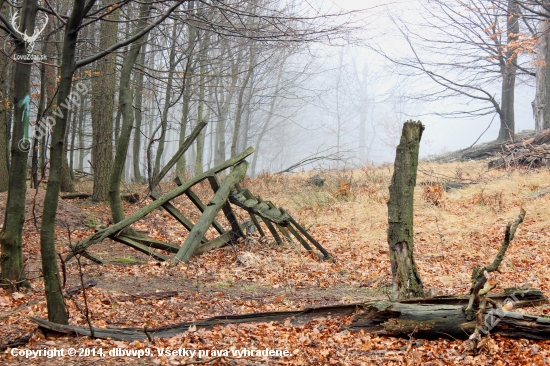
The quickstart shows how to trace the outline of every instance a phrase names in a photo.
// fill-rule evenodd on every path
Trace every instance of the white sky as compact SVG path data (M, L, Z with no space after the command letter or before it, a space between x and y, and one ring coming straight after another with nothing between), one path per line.
M414 119L420 119L426 126L421 152L422 155L441 152L443 150L456 150L470 146L488 126L493 116L475 118L455 119L438 117L432 114L419 117L410 116ZM519 85L516 89L515 114L516 132L528 129L534 129L534 122L531 105L535 92L533 87ZM388 7L401 10L407 8L414 10L415 0L390 1L386 0L322 0L325 7L331 6L333 11L340 9L347 10L357 10L374 7L389 3ZM379 7L358 16L364 19L365 28L371 28L375 21L382 18L376 15L378 12L383 13L383 7ZM499 121L497 116L489 129L480 140L481 142L494 140L498 134L499 126ZM439 106L427 103L423 105L418 105L418 110L428 114L438 112ZM374 27L376 33L386 33L385 27L389 27L390 23L382 21ZM364 59L373 57L373 52L361 47L358 52L359 56ZM374 33L370 31L363 35L365 39ZM414 11L406 11L406 15L414 16ZM392 39L393 46L401 47L402 45L393 43L398 41ZM455 100L455 107L459 105L459 100ZM388 79L388 83L393 82Z

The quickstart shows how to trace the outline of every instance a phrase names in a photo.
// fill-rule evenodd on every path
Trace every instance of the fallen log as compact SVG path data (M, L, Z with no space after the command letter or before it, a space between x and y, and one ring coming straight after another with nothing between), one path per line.
M92 194L75 192L71 193L60 196L60 198L65 199L87 199L92 197ZM130 203L135 203L139 202L140 198L140 195L136 193L133 193L129 194L121 195L122 200L126 201Z
M361 312L354 317L349 329L382 335L401 337L413 336L417 338L432 339L442 338L467 339L476 329L477 323L476 319L468 320L462 305L407 304L394 302L374 302L361 305ZM484 312L482 332L496 334L507 337L540 340L550 340L550 318L540 317L495 309L489 309Z
M489 158L493 157L500 152L507 151L516 146L523 146L523 143L534 145L542 144L550 133L550 130L545 130L537 134L535 131L528 131L516 133L514 137L514 141L492 141L457 151L430 157L427 159L431 161L442 162L477 160Z
M151 292L131 294L120 296L115 298L116 301L131 301L139 299L153 299L157 300L172 297L178 296L179 292L177 291L164 291L160 292Z
M461 306L469 301L466 297L455 297L446 296L444 300L448 304L427 304L431 299L419 299L417 305L411 299L406 303L372 302L309 308L303 310L216 316L195 322L186 322L146 330L139 328L94 328L94 337L128 341L149 339L149 337L165 338L186 332L191 327L210 329L216 325L247 323L257 323L289 320L294 325L300 325L317 318L332 317L343 317L357 313L349 329L367 331L382 334L407 337L416 330L422 332L415 333L415 337L430 336L445 338L453 334L456 338L467 339L469 335L466 330L475 329L475 322L467 322ZM500 320L491 332L510 337L536 339L550 339L550 319L511 312L502 312ZM63 333L90 336L90 328L53 323L44 319L31 317L29 318L44 328ZM524 295L530 294L533 303L548 302L547 298L539 290L528 290ZM528 302L517 302L516 307L531 306ZM508 298L508 293L494 295L495 297ZM493 315L498 318L499 313L493 309ZM446 318L451 316L454 322Z
M73 286L65 290L65 294L66 296L73 295L80 291L81 290L90 288L95 286L99 283L94 279L92 279L84 282L84 283Z
M0 343L0 352L4 352L6 350L10 348L15 348L24 346L29 342L33 335L33 333L29 332L13 340L11 339L7 339L4 343Z

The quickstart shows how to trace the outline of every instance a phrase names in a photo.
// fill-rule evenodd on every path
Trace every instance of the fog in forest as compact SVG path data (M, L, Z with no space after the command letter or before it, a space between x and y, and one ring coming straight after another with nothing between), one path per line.
M434 70L458 83L472 83L483 88L499 102L501 78L480 62L479 70L474 70L479 59L489 60L488 56L474 47L456 42L449 32L462 40L469 30L462 34L449 24L441 7L422 1L367 1L333 0L301 3L274 3L270 6L314 18L309 34L299 41L244 36L235 31L222 32L169 19L153 30L135 69L143 74L141 90L136 90L136 80L132 80L133 93L142 95L139 105L140 126L132 134L123 176L130 181L136 178L136 164L143 178L166 163L177 150L184 137L202 120L208 123L199 140L185 153L185 170L191 174L208 169L249 146L257 149L249 174L323 168L341 169L392 161L402 123L409 119L420 120L426 125L421 147L421 157L464 148L498 138L500 122L490 103L447 90L429 77L427 70ZM534 55L526 53L519 56L523 70L517 75L514 108L516 132L535 128L531 103L535 97ZM92 173L92 112L76 115L68 133L69 160L73 169ZM90 82L104 76L92 67L83 71L82 77L91 77ZM115 140L120 129L120 112L115 105L113 112ZM79 107L89 112L97 107L88 97ZM124 59L124 52L118 52L116 62L119 69ZM39 95L40 76L37 71L34 92ZM214 20L221 15L199 9ZM419 69L419 59L427 63L425 71ZM30 113L36 119L38 100ZM495 22L506 22L501 13ZM446 37L445 44L434 43ZM136 146L135 140L139 134L141 139ZM125 32L121 24L117 32ZM118 90L114 100L118 103Z

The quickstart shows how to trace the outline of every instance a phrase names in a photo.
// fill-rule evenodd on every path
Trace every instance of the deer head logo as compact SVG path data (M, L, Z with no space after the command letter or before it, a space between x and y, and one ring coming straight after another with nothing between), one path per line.
M25 33L19 31L19 25L16 25L19 16L17 12L12 15L11 22L16 33L20 35L21 39L25 42L26 46L26 50L28 54L32 53L34 49L35 42L39 36L44 30L48 22L48 16L44 13L44 21L42 26L40 29L36 28L32 36L29 36Z

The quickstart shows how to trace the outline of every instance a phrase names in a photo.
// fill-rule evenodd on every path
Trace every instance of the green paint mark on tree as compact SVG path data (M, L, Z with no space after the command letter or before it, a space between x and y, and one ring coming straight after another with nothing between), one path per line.
M30 97L28 94L18 103L18 107L23 108L23 110L21 122L24 123L24 140L28 140L29 121L30 109Z

